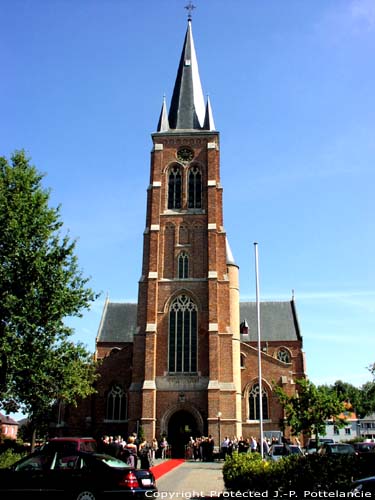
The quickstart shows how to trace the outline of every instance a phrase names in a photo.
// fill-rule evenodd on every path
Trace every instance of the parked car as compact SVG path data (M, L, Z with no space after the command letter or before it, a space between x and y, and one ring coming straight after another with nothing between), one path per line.
M288 456L292 454L295 455L303 455L303 453L301 449L298 445L288 445L288 448L290 451L290 454L283 444L274 444L270 446L270 450L268 454L268 458L274 461L276 461L284 457Z
M95 439L91 437L56 437L49 439L43 446L42 444L41 450L45 451L49 450L56 451L64 451L68 450L72 451L97 452L97 443Z
M369 452L374 453L375 451L375 443L373 442L357 442L353 444L353 445L355 449L358 454L369 453Z
M151 498L157 491L154 474L149 470L137 469L129 466L121 460L105 454L83 452L67 450L57 451L48 450L35 452L20 460L8 468L0 469L0 498L8 499L17 498L37 498L73 500L100 500L110 498Z
M346 443L325 443L320 446L320 447L318 451L318 454L322 455L355 454L356 454L356 452L353 445Z
M306 453L309 454L316 453L317 451L317 444L316 439L310 439L307 445L306 449ZM334 440L331 438L319 438L318 442L320 446L326 443L334 443Z
M375 492L375 476L370 476L372 477L368 477L357 480L352 483L352 486L351 493L355 496L359 497L363 493L370 493L369 497L371 498Z

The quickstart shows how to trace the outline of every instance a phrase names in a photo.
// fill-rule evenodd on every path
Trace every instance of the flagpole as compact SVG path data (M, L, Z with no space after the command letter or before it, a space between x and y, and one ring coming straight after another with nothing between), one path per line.
M259 285L258 256L258 243L254 242L255 256L255 262L256 284L256 292L257 326L258 350L258 374L259 396L259 412L260 434L260 451L262 458L264 458L263 441L264 440L263 433L263 417L262 378L261 358L261 354L260 315Z

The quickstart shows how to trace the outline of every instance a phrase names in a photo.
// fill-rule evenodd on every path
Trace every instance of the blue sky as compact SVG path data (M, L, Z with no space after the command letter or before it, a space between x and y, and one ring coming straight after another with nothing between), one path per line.
M367 367L375 361L375 271L374 267L375 151L375 0L231 0L196 0L193 15L193 31L203 89L210 97L221 142L221 174L224 191L224 223L234 256L240 268L241 300L255 300L254 241L259 243L260 300L289 300L294 292L306 356L308 377L316 384L333 383L337 378L359 386L372 378ZM44 185L51 188L51 205L60 205L65 228L77 242L77 257L85 275L91 277L90 286L102 295L82 319L70 322L76 329L74 337L93 350L106 294L113 301L136 301L140 274L151 146L164 94L169 105L187 23L186 0L2 0L0 42L2 77L0 81L0 154L9 158L14 150L24 148L39 171L45 172Z

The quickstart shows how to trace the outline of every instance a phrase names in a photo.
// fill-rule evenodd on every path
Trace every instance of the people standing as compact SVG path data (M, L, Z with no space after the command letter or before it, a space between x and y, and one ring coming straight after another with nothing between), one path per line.
M168 443L165 436L163 436L161 441L160 446L162 450L162 454L161 458L166 460L167 454Z
M253 436L251 436L250 443L250 448L251 452L256 452L257 450L258 445L257 444L256 438Z
M135 437L133 436L129 436L126 444L124 447L123 455L127 464L135 468L137 467L137 446L135 443Z
M157 439L155 437L152 439L151 446L151 460L152 464L153 464L156 458L156 455L159 448Z

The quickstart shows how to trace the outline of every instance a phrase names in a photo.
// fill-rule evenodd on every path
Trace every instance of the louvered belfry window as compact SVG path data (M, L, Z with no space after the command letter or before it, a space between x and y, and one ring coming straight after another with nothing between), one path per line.
M170 373L193 373L197 371L197 305L186 295L179 295L172 303L170 307L169 318L169 366L168 368Z
M198 209L202 208L202 177L201 172L199 168L194 166L189 170L188 183L188 208L198 208Z
M168 209L180 209L182 205L182 179L181 168L176 165L171 168L169 172L168 183Z

